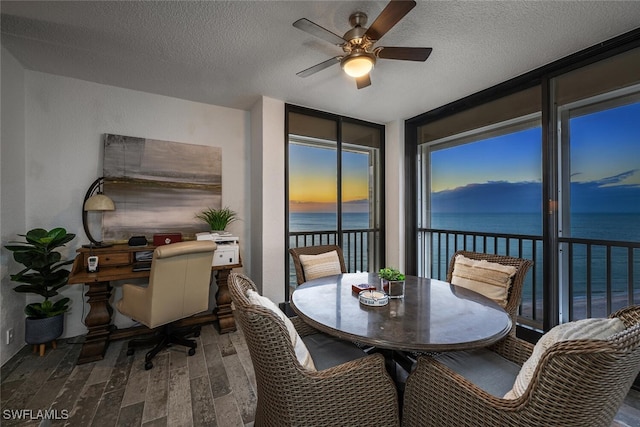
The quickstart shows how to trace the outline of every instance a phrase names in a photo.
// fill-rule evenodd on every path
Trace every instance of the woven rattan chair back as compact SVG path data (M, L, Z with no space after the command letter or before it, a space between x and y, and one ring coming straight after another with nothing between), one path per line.
M300 260L300 255L317 255L333 251L337 251L342 274L347 272L342 249L336 245L320 245L318 246L314 246L291 248L289 250L293 260L296 273L297 284L300 285L306 281L303 267Z
M571 427L609 427L640 369L640 305L619 310L610 316L620 318L628 328L606 340L577 340L557 342L546 351L541 358L529 386L522 396L514 400L495 397L485 392L431 358L420 356L415 370L407 380L405 392L403 426L450 426L477 425L549 427L554 426ZM504 357L521 364L529 357L533 346L510 335L493 349Z
M513 266L517 269L510 286L507 299L507 303L505 309L510 316L512 321L512 327L510 334L515 336L516 332L516 325L518 310L521 302L523 285L528 270L533 264L531 260L508 256L482 253L466 251L456 251L450 261L447 273L447 282L451 282L455 265L455 259L457 255L462 255L468 258L476 260L484 260L508 266Z
M246 296L248 289L257 290L256 286L247 276L232 272L229 276L229 288L239 322L248 346L255 373L257 389L257 400L255 422L255 427L268 426L280 427L293 426L329 426L340 425L377 426L399 426L398 398L393 382L384 367L384 358L380 355L372 355L321 371L306 371L298 361L284 322L267 309L251 304ZM301 336L319 332L295 317L291 321ZM370 411L361 405L353 405L354 396L366 396L367 402L372 402L376 410Z

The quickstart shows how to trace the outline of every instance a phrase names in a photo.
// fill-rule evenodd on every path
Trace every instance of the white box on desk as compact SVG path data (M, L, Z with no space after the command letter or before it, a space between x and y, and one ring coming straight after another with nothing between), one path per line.
M197 240L210 240L217 243L217 249L215 250L212 266L219 266L239 264L239 250L238 237L229 235L231 234L220 235L216 233L206 232L199 233L196 233Z
M218 244L217 248L214 253L213 262L212 266L216 266L233 265L239 263L239 245L235 244Z

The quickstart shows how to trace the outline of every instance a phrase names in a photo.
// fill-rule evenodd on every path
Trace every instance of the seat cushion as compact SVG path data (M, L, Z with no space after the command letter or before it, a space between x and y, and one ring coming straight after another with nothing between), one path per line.
M305 369L312 370L316 370L313 360L305 344L298 333L290 319L278 308L276 304L269 299L259 294L250 288L247 292L247 298L251 304L260 306L271 311L279 318L283 321L286 327L291 341L295 351L296 357L299 362Z
M302 265L306 281L318 278L342 273L339 257L336 250L316 255L300 255L300 261Z
M607 319L601 318L590 318L562 324L555 327L542 336L535 346L530 357L523 365L514 383L512 390L505 394L504 398L509 399L514 399L520 397L526 390L534 374L538 364L544 353L554 344L561 341L589 339L590 340L605 340L611 336L626 329L624 323L618 318Z
M513 266L508 266L484 260L474 260L458 254L455 259L451 282L452 284L466 288L481 294L495 301L503 307L506 306L512 280L518 269Z
M434 357L437 361L445 365L475 385L489 393L497 397L503 397L513 386L515 379L519 372L521 367L517 364L503 357L496 353L486 349L476 349L475 350L448 352L439 354Z
M317 370L322 370L348 362L368 355L353 343L335 338L325 334L319 333L306 336L302 338L311 355L314 364Z

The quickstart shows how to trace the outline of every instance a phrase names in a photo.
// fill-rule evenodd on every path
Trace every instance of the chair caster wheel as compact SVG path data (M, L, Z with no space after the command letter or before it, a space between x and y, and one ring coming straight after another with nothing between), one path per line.
M126 354L128 355L126 356L130 356L134 354L134 349L128 349Z
M150 362L146 362L144 368L145 366L145 370L149 370L153 367L153 363L149 361Z
M190 348L188 352L189 357L190 356L193 356L194 355L196 351L195 348Z

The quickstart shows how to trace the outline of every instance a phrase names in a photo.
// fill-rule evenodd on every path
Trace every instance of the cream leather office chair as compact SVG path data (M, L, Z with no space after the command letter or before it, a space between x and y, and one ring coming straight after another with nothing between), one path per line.
M199 329L179 330L174 327L173 322L204 311L208 309L211 269L216 243L209 241L189 241L156 247L153 256L148 287L129 284L122 285L123 296L116 306L121 313L138 321L150 328L164 326L158 334L151 339L130 341L128 354L133 354L134 348L151 344L157 342L156 346L145 355L145 369L151 369L153 365L151 360L157 353L173 342L190 348L189 355L195 354L196 342L185 337L190 333L199 332Z

